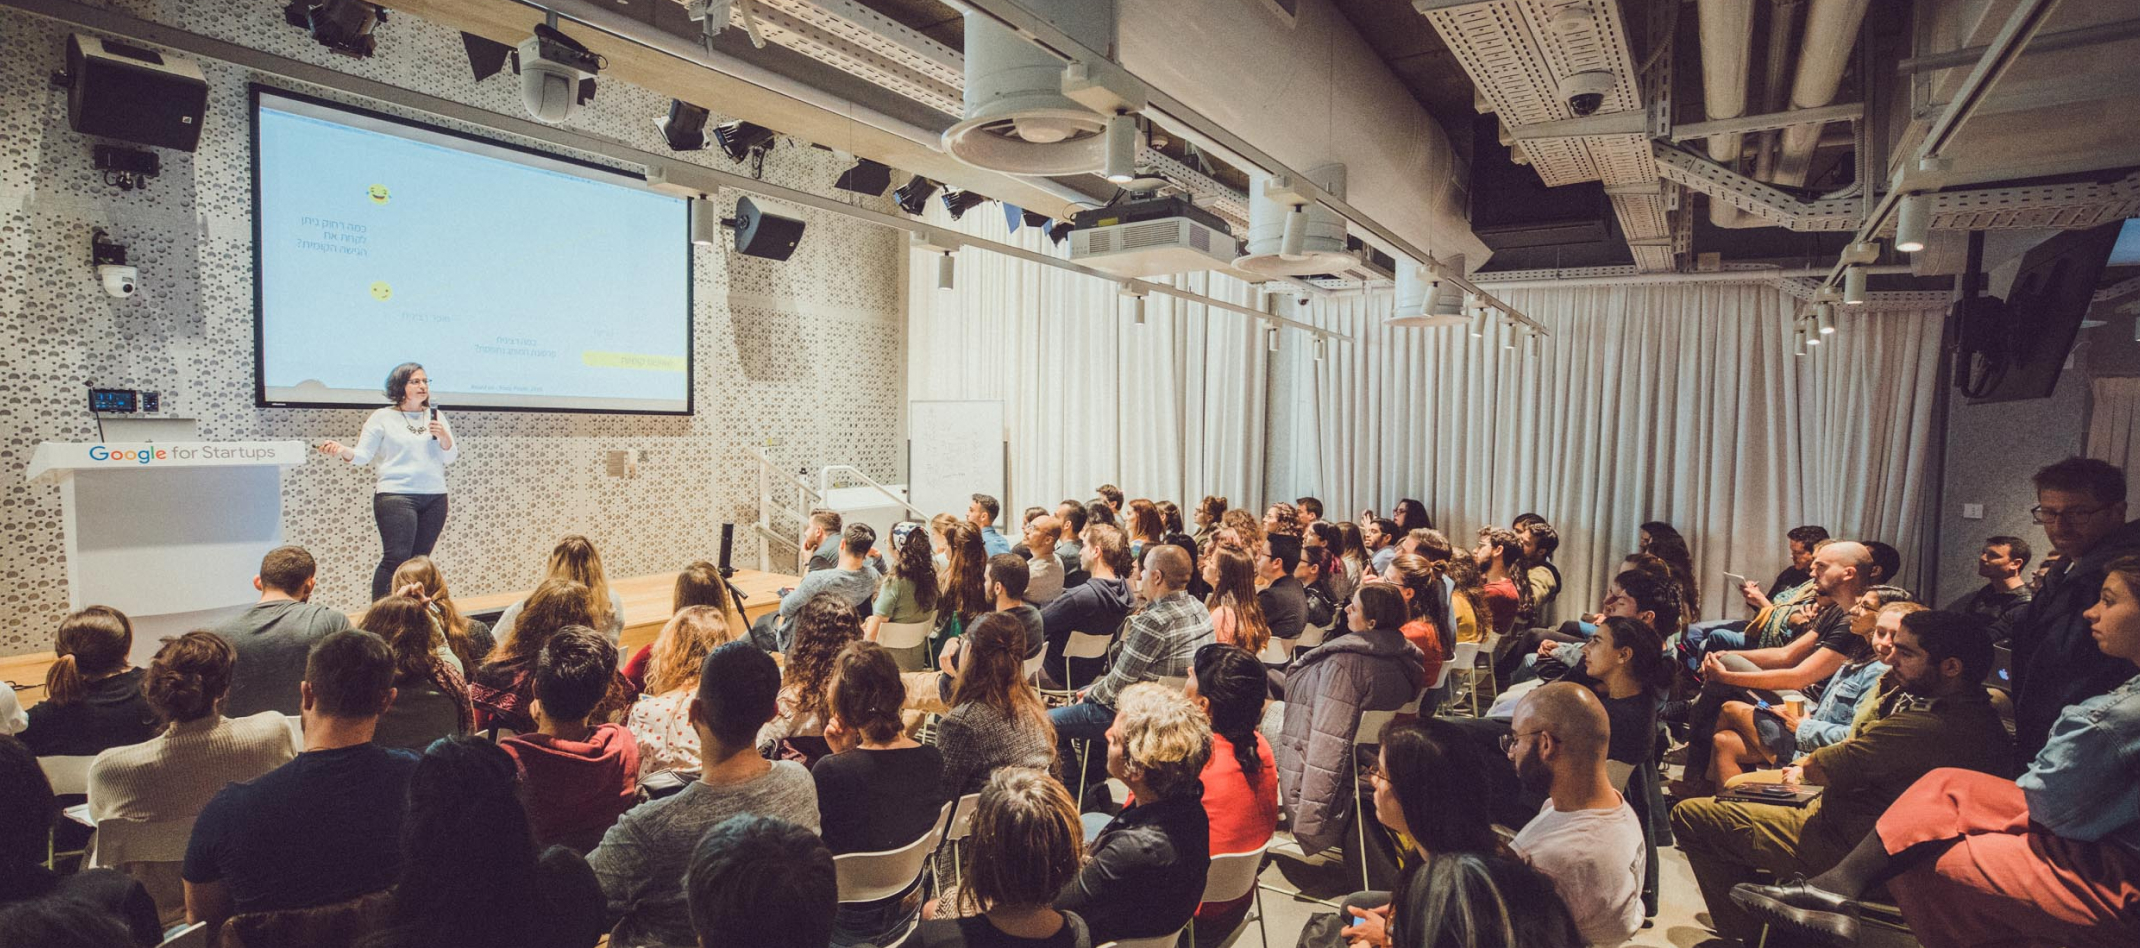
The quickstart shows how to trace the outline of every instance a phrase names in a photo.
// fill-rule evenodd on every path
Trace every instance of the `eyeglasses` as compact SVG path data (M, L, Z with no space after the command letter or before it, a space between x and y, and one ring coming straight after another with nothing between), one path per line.
M1387 783L1392 781L1391 775L1378 764L1369 764L1364 767L1363 773L1369 780Z
M2094 507L2059 509L2047 508L2039 505L2031 508L2029 512L2034 523L2044 525L2056 522L2074 522L2105 511L2114 505L2102 505Z
M1501 749L1504 753L1511 751L1516 744L1523 738L1543 733L1542 729L1522 732L1514 732L1502 736L1499 742Z

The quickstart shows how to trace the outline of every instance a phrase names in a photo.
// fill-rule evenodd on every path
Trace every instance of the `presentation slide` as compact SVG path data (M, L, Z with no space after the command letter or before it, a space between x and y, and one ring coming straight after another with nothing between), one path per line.
M421 362L432 380L432 401L445 408L667 413L691 410L691 261L686 201L652 191L629 176L255 86L257 401L268 406L380 406L386 374L400 362Z

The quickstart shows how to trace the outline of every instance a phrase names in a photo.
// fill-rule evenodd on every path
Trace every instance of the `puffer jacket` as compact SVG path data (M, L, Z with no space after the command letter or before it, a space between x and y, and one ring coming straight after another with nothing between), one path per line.
M1997 631L2011 633L2016 743L2023 761L2031 758L2044 746L2052 726L2066 707L2108 692L2131 677L2132 664L2105 655L2097 645L2083 615L2096 601L2110 561L2140 551L2140 521L2133 521L2111 534L2057 575L2050 576L2028 604L1994 623Z
M1292 832L1304 852L1312 855L1330 847L1344 836L1353 799L1352 743L1362 712L1398 709L1418 695L1423 684L1423 653L1394 628L1348 633L1324 643L1295 661L1285 674L1285 707L1281 734L1274 747L1283 803L1292 816Z

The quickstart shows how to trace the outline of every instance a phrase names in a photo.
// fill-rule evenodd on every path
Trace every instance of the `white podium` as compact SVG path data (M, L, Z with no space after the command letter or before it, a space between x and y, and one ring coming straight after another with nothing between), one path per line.
M156 651L160 638L214 622L257 599L250 585L263 554L282 543L280 468L303 464L309 455L303 441L263 442L40 443L25 473L31 484L56 484L61 490L70 610L103 603L127 613L135 627L134 657L138 664Z

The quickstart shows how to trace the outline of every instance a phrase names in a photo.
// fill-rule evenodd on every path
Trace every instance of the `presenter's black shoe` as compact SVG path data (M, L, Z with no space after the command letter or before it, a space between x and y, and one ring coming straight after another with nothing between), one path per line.
M1767 923L1817 939L1826 944L1848 948L1857 944L1860 930L1859 907L1857 901L1809 884L1800 876L1782 885L1737 884L1729 895L1737 906Z

